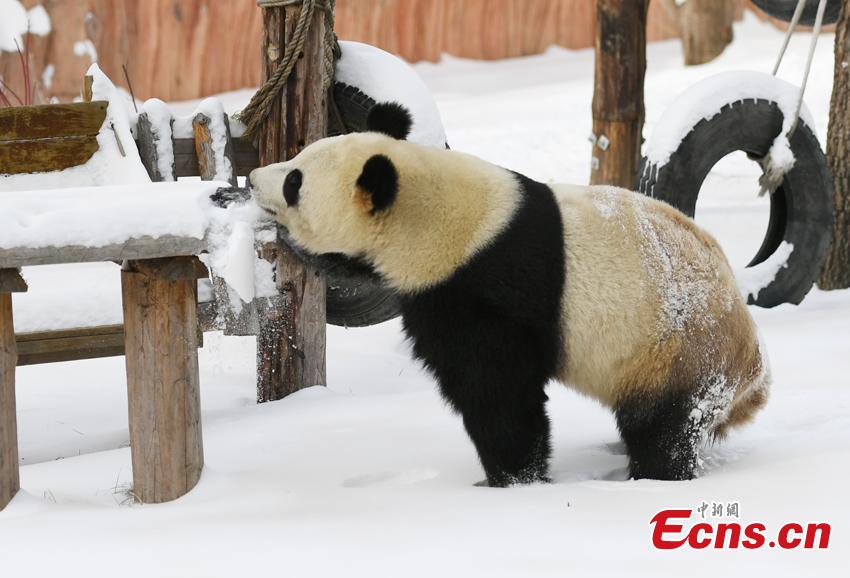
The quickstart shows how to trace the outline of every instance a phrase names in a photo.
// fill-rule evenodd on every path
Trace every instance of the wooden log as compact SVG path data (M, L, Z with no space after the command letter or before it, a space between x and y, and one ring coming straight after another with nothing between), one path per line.
M98 149L98 143L95 136L81 136L52 139L6 142L0 144L0 174L18 174L57 171L86 163Z
M108 103L103 101L96 102L0 108L0 142L43 139L77 136L94 136L98 134L106 117Z
M147 113L143 113L139 114L137 125L137 134L136 138L138 151L142 162L146 169L152 181L156 182L171 181L176 181L175 161L172 161L171 169L168 173L163 174L159 165L159 159L158 142L163 138L171 139L172 135L171 131L166 135L162 135L155 131ZM173 126L173 117L170 124Z
M126 364L128 388L129 420L134 483L133 494L141 503L160 503L178 498L193 488L199 479L203 465L203 457L197 348L197 279L192 265L185 263L186 278L174 279L174 261L156 262L129 263L129 269L122 271L122 287L125 327Z
M0 510L4 509L20 488L16 414L15 377L17 354L14 331L11 293L25 291L26 285L20 277L17 271L0 270L0 334Z
M256 316L256 309L250 304L243 304L240 308L233 307L233 300L239 298L232 295L226 282L212 270L211 277L219 323L226 335L247 336L257 334L259 328ZM214 180L219 172L213 142L214 137L211 130L211 119L203 114L198 114L193 120L193 129L196 158L198 163L199 175L202 180ZM230 177L231 186L237 186L236 165L233 142L230 133L229 120L225 114L223 118L226 144L225 156L231 164Z
M225 167L218 167L217 164L210 118L203 114L197 114L193 120L193 131L196 151L199 167L199 174L203 180L214 180L217 175L228 174L227 179L233 187L237 186L235 166L234 148L230 134L229 121L226 115L223 117L225 145L224 156L230 164L229 172Z
M634 189L640 157L640 148L644 114L644 80L646 65L646 24L648 0L597 0L597 11L595 87L592 107L593 111L595 141L593 151L591 177L591 184L609 184L630 189Z
M265 247L262 252L270 253L276 266L276 283L283 299L271 300L265 315L261 315L258 341L258 401L276 400L305 387L326 384L325 338L326 334L326 284L324 278L315 270L302 262L279 242L273 247ZM324 137L327 130L326 95L322 84L323 46L325 31L325 13L317 10L298 61L283 93L276 99L270 116L261 131L259 142L261 164L265 165L292 158L307 145ZM276 70L284 50L295 30L301 9L300 5L263 9L264 27L263 47L264 61L264 79L270 77Z
M195 139L182 138L173 140L176 177L200 176L201 172L196 149ZM247 176L253 170L259 167L259 154L256 146L247 139L239 138L232 138L235 172L236 176Z
M102 262L112 261L121 263L126 260L148 259L166 257L199 255L207 249L207 241L202 239L166 235L158 238L144 237L130 239L123 243L96 247L72 246L31 248L23 247L8 247L0 248L0 268L15 268L27 266L54 264Z
M124 325L103 326L71 329L55 331L23 333L16 336L18 355L17 365L22 366L119 356L124 355Z

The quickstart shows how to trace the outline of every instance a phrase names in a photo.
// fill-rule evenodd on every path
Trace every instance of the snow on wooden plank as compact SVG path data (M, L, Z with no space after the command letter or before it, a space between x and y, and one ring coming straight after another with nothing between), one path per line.
M0 267L14 267L21 264L87 262L96 260L135 259L196 254L205 248L205 238L217 211L208 198L227 183L209 181L199 182L144 183L131 185L24 191L0 192Z
M131 238L121 243L92 247L77 245L69 245L34 248L0 248L0 268L11 268L29 266L116 261L159 258L166 257L198 255L207 250L207 242L203 239L165 235L157 238L147 237Z

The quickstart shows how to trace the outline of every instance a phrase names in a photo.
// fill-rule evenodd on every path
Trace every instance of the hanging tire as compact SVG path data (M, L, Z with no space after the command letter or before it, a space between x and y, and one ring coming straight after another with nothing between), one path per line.
M796 8L797 0L752 0L757 7L771 17L790 23ZM816 18L819 0L806 0L806 4L801 15L800 24L807 26L813 26ZM827 0L827 5L825 9L823 24L832 24L838 21L841 7L843 0Z
M758 292L757 298L749 297L749 303L769 308L784 303L799 304L810 290L819 274L832 236L834 201L833 181L822 149L813 131L802 120L789 142L796 161L770 199L770 219L765 238L748 267L752 267L765 261L779 249L783 241L794 245L785 267L780 269L772 282ZM783 127L784 115L777 104L765 99L744 99L727 104L715 116L700 121L692 127L665 164L653 163L645 157L637 185L637 191L669 203L690 217L694 217L698 194L705 179L715 164L732 152L743 151L756 160L765 157Z

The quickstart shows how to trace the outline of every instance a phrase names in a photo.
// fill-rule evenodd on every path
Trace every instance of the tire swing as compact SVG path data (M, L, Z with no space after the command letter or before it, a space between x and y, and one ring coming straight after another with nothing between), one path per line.
M762 165L762 193L770 191L770 217L765 239L745 270L738 275L738 281L750 304L771 307L784 303L800 304L819 276L831 240L834 216L834 184L825 156L815 134L810 114L802 102L805 80L801 88L764 73L742 71L723 73L699 82L683 94L664 114L648 145L635 188L645 195L667 202L693 219L699 193L705 179L715 164L732 152L742 151ZM815 33L809 57L810 64L820 23L816 22Z
M445 134L436 104L426 86L411 67L400 59L378 48L361 43L340 41L342 57L336 62L333 95L328 122L328 136L365 131L367 117L372 107L378 102L395 101L407 106L414 119L414 128L408 140L419 144L441 148L447 147ZM400 315L400 304L397 296L365 264L342 255L326 255L314 257L301 254L301 258L308 261L327 276L327 322L333 325L348 327L372 326ZM287 242L285 232L281 230L281 238ZM291 243L286 242L295 251Z

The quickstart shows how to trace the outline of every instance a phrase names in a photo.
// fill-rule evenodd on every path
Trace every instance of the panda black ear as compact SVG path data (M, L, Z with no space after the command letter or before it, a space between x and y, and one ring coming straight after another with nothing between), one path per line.
M392 161L384 155L373 155L364 165L363 170L356 183L362 198L373 215L388 208L395 201L399 188L399 175Z
M367 119L366 127L369 132L376 132L385 134L398 140L406 140L411 130L413 123L412 117L408 109L402 105L395 102L385 102L377 104L370 109Z

